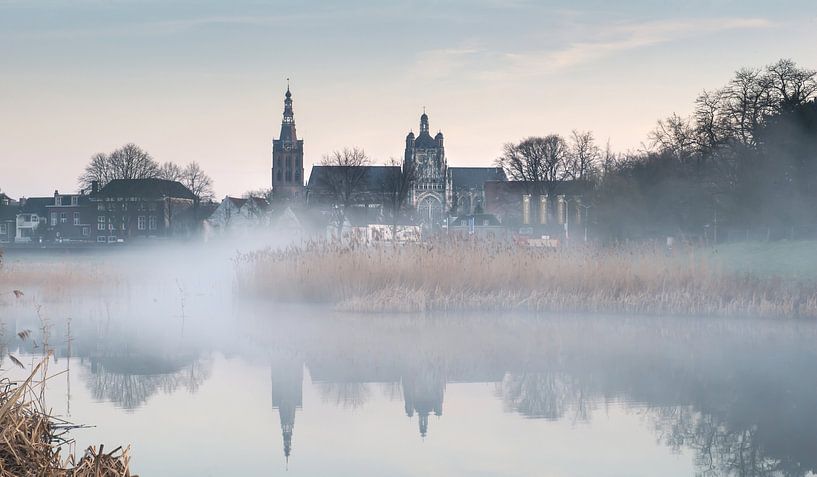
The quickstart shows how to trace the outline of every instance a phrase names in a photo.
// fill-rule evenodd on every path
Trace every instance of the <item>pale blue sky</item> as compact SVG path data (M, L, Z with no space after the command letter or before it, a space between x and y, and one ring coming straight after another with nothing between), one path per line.
M586 129L618 150L637 148L657 119L675 112L687 115L699 90L721 86L740 66L761 66L787 56L804 66L817 67L817 4L812 0L778 1L697 0L687 1L550 1L500 0L389 2L154 0L0 0L0 188L15 196L49 195L55 189L71 191L88 157L130 141L140 144L161 161L199 161L215 180L218 197L269 185L270 143L279 128L286 77L291 77L299 135L305 140L307 168L332 149L360 145L378 162L401 156L406 132L416 128L423 105L427 107L433 130L443 129L450 165L490 165L504 144L528 135Z

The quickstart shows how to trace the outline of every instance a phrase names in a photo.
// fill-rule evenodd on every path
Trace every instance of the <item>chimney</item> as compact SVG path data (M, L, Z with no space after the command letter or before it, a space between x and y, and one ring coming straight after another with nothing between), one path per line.
M95 180L91 182L91 192L93 193L97 193L99 190L99 181Z

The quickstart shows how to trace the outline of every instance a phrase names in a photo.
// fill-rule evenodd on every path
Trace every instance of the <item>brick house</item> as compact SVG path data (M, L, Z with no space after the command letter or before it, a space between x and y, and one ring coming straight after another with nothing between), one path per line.
M94 211L89 196L83 193L77 194L61 194L55 190L52 203L45 206L48 222L44 234L44 239L49 242L63 243L68 242L92 242L92 228L95 217Z
M13 242L16 232L16 216L19 206L19 204L4 193L0 193L0 243L8 243Z
M89 197L95 225L92 229L92 235L97 243L120 243L143 239L190 235L196 227L197 214L193 213L198 204L195 195L186 187L177 181L157 179L118 179L111 181L99 190L95 183Z

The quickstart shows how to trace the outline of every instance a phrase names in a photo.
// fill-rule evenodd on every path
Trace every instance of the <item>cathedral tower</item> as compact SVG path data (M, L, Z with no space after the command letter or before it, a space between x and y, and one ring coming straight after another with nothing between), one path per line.
M275 199L291 200L301 198L303 191L304 170L303 161L303 140L298 139L295 126L292 95L288 84L285 96L283 118L279 138L273 139L272 162L272 192Z
M433 139L430 132L428 115L424 112L420 118L420 127L419 134L415 137L413 132L407 136L404 163L413 166L416 174L411 194L411 203L416 209L419 220L424 224L430 226L438 225L443 217L446 205L446 181L448 168L444 150L444 140L441 131Z

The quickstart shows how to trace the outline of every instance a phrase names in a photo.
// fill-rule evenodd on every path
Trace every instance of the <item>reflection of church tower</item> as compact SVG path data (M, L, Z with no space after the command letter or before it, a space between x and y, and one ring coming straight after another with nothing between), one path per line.
M303 160L304 155L303 148L303 140L298 139L295 126L292 95L288 85L285 95L285 105L279 139L273 139L272 182L272 191L275 199L293 199L301 196L303 188L303 175L304 171Z
M442 406L446 382L441 367L432 367L403 375L402 383L405 405L405 410L408 417L412 417L416 412L419 420L419 429L421 437L426 437L428 430L428 417L432 413L438 417L442 415Z
M292 359L279 359L272 362L271 370L272 407L278 410L282 432L284 455L288 462L292 446L292 439L296 410L302 408L303 384L303 361Z
M407 136L404 158L404 164L414 167L416 175L411 193L411 203L416 209L418 218L422 223L432 226L440 223L446 206L446 192L447 162L444 151L444 140L443 135L440 131L432 138L430 132L428 115L424 112L420 119L420 130L417 136L412 132Z

